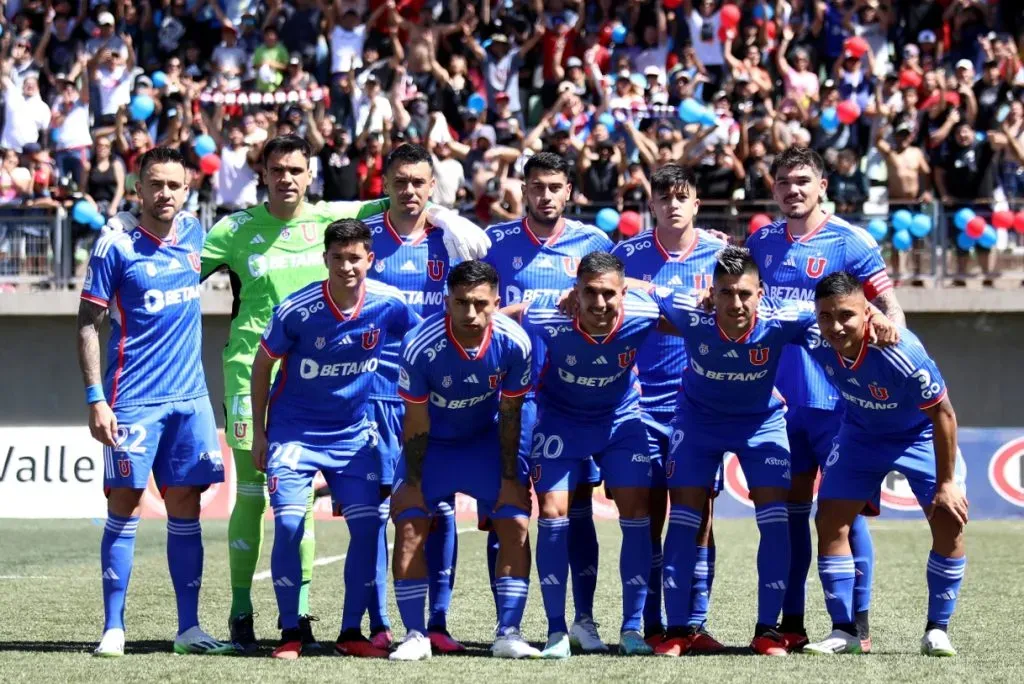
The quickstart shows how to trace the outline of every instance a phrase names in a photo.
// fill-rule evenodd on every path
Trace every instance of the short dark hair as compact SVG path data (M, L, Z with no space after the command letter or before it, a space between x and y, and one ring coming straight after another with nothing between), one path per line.
M550 152L540 152L529 158L524 166L523 174L524 180L529 180L531 173L537 171L562 174L566 177L567 181L571 181L572 177L572 168L567 160L560 155Z
M310 144L303 138L293 134L280 135L273 138L266 143L261 153L261 162L265 167L272 155L287 154L298 151L306 158L307 162L312 158L312 150Z
M748 273L757 276L760 282L760 272L756 262L747 248L730 245L717 252L715 265L712 278L716 280L721 276L741 276Z
M652 196L676 187L681 186L688 188L691 193L696 193L696 177L692 168L675 163L670 163L663 166L653 173L650 180Z
M433 167L431 154L422 145L411 143L407 143L394 148L386 158L383 165L383 173L386 175L394 166L407 164L428 163L433 173Z
M487 284L493 289L498 289L499 275L495 268L489 264L478 260L471 260L460 263L450 270L446 282L449 293L453 291L456 287L465 286L473 287L482 284Z
M334 244L339 244L343 246L353 243L362 243L368 252L372 252L372 234L368 226L362 221L358 219L342 219L332 222L326 229L324 235L324 248L326 252Z
M623 262L616 256L607 252L597 251L590 253L583 257L578 267L576 274L578 278L593 275L600 275L606 273L615 272L622 276L625 276L625 268Z
M794 146L786 149L774 158L770 168L770 174L772 178L777 177L779 171L784 169L788 170L801 166L808 166L812 168L817 176L821 177L824 173L825 165L821 156L813 149L804 147Z
M844 271L838 271L827 276L818 282L815 288L815 301L835 296L847 296L859 292L863 292L863 286L857 278L848 272Z
M185 158L179 150L172 148L160 146L151 149L143 154L138 163L139 172L137 176L141 179L144 178L147 169L154 164L164 164L166 163L179 164L184 168L186 167Z

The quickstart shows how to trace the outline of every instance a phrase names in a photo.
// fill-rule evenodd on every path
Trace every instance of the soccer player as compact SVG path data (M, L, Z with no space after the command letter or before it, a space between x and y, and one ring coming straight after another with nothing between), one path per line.
M830 273L843 270L853 273L863 284L869 300L899 326L905 325L904 315L898 303L878 246L867 232L825 212L820 203L828 186L822 158L812 149L792 147L776 157L772 165L773 195L785 219L762 227L748 238L747 243L764 279L766 293L772 297L812 302L815 284ZM792 480L787 506L791 545L791 560L780 629L792 651L808 642L804 626L805 585L812 554L809 521L816 476L831 448L842 412L837 393L820 369L800 346L792 345L783 350L776 386L787 402L786 426L791 450ZM865 652L870 650L868 614L872 583L873 547L865 517L857 516L850 533L857 570L855 597L858 628Z
M485 259L497 269L502 289L502 301L505 306L531 301L542 294L555 296L574 285L577 267L584 256L595 251L611 251L613 244L600 229L563 217L572 193L573 169L563 157L544 151L531 157L524 166L524 194L527 214L523 218L490 226L486 231L493 245ZM599 471L590 460L588 476L581 479L572 498L572 507L569 513L569 556L573 579L572 586L576 615L569 633L573 643L586 652L606 652L608 648L601 639L592 616L597 583L598 553L597 535L593 520L591 498L593 487L601 482ZM525 460L530 456L532 428L536 420L536 406L532 391L524 401L521 455ZM535 379L544 357L542 337L532 336ZM495 535L490 535L488 542L488 560L492 578L496 547Z
M696 179L691 168L672 163L660 168L652 175L650 209L655 221L655 229L619 243L612 252L624 262L626 275L658 287L667 287L677 291L706 290L710 285L717 254L727 244L708 233L695 228L694 221L700 202L696 195ZM653 556L644 615L644 635L649 644L656 646L661 643L664 631L661 595L663 557L661 538L668 506L664 469L680 377L686 365L685 345L679 337L655 331L637 353L637 367L642 390L640 402L650 448L652 475L650 512ZM662 649L663 655L721 651L722 645L705 630L710 593L714 575L715 555L710 523L711 501L709 497L703 517L692 591L688 638L679 640L678 648Z
M384 163L384 179L390 205L388 210L366 221L373 235L375 262L368 276L398 289L410 307L424 318L444 310L445 278L449 271L450 259L443 241L443 231L435 228L429 216L428 202L435 185L431 154L418 144L404 144L394 149ZM447 631L447 617L454 583L457 546L454 497L439 502L426 546L430 578L429 602L431 607L427 633L435 650L442 654L466 650ZM378 446L382 463L381 485L387 493L392 484L395 466L400 455L404 404L398 393L399 363L401 339L391 339L385 345L371 391L371 408L380 438ZM392 638L387 610L387 546L386 524L381 527L377 561L376 590L370 604L371 641L382 649L391 646ZM380 506L381 519L387 522L389 503L387 499Z
M424 603L427 592L427 564L424 551L430 513L438 503L460 492L475 497L479 510L487 512L499 540L496 599L499 618L492 652L496 657L515 658L536 657L541 654L522 639L519 629L527 599L530 567L528 529L531 507L526 464L519 457L522 399L531 386L531 348L528 336L516 323L498 312L498 277L494 268L480 261L466 261L449 271L445 311L429 316L403 341L399 391L406 403L403 434L404 446L396 472L392 508L396 526L396 546L394 562L395 595L408 634L389 657L393 660L419 660L431 657L431 641L425 636Z
M222 269L229 271L234 296L233 317L228 342L223 353L227 421L226 438L234 453L237 497L229 525L229 562L231 571L232 603L230 617L232 640L246 651L256 648L250 588L263 541L263 518L267 507L265 475L252 468L251 441L250 371L259 340L275 305L297 290L325 277L321 245L326 225L343 218L365 218L387 209L387 200L364 203L347 202L310 204L303 199L312 177L309 164L311 150L305 139L292 135L275 137L264 146L261 156L269 202L232 214L216 224L208 235L202 254L202 278ZM487 243L482 231L449 210L431 208L432 222L443 230L449 252L467 259L486 251ZM316 645L308 618L308 587L312 574L314 547L312 506L307 506L307 537L302 543L303 577L300 598L300 624L307 647Z
M362 221L349 219L332 223L325 232L323 257L329 277L298 290L276 307L260 341L252 372L253 443L252 458L255 470L265 472L276 524L271 568L282 628L281 644L272 654L277 659L295 660L303 650L303 634L299 627L299 596L302 574L300 551L312 481L317 470L323 474L346 519L351 537L345 567L345 594L342 624L336 647L338 654L382 658L388 653L371 645L360 632L360 623L371 593L376 569L380 466L375 447L376 436L368 414L369 390L386 339L403 335L420 321L394 289L365 278L373 259L371 232ZM276 361L283 360L272 389L271 374Z
M654 291L662 312L685 339L688 366L683 376L666 469L671 501L669 528L665 543L665 599L669 626L664 644L685 633L685 623L697 553L696 535L701 522L701 512L725 451L737 453L749 486L761 538L758 556L758 616L751 647L756 654L786 656L786 643L777 628L789 567L789 540L786 503L790 477L789 448L785 430L784 402L773 386L783 346L801 340L815 321L811 303L765 299L757 265L747 249L729 246L719 253L713 275L712 296L715 311L707 315L694 296L663 290ZM890 329L891 323L873 322L875 328Z
M946 630L954 611L966 565L964 530L968 517L968 503L965 497L963 462L958 453L956 417L941 374L917 337L907 330L901 331L902 339L894 347L882 348L869 343L865 330L867 299L864 286L856 274L837 272L821 280L815 288L817 319L823 341L815 334L806 341L810 353L845 400L845 411L836 441L824 465L816 519L818 538L818 569L834 631L823 641L805 646L804 653L826 654L863 652L855 623L855 566L847 531L866 502L877 496L880 484L892 469L905 475L927 516L933 537L927 564L927 621L920 651L929 656L952 656L956 654Z
M224 481L223 463L202 364L199 266L204 232L197 218L180 212L188 192L188 175L180 152L158 146L141 157L137 187L142 204L141 223L129 231L104 234L95 245L84 280L78 317L78 355L90 408L89 426L92 436L103 444L108 515L100 547L105 620L104 633L94 655L106 657L123 656L125 641L124 607L132 566L140 503L151 471L167 508L167 559L177 602L178 632L173 645L175 653L220 654L235 650L209 636L199 627L198 602L203 570L203 550L200 522L200 495L210 484ZM109 311L112 328L108 350L108 366L101 381L99 329Z

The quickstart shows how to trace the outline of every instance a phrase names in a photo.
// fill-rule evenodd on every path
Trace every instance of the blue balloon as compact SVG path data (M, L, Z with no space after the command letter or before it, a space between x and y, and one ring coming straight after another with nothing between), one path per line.
M754 6L752 11L752 15L755 20L771 20L774 16L774 11L772 7L766 4L759 4Z
M596 217L596 225L602 230L607 233L613 232L618 226L620 219L620 214L614 209L607 207L600 210Z
M978 246L986 249L990 249L996 245L997 239L997 233L994 227L987 224L981 236L977 241Z
M909 233L903 230L894 232L892 239L892 243L895 248L900 251L908 251L912 245L912 239Z
M976 215L972 209L968 208L963 208L956 212L954 219L954 223L958 230L962 231L966 230L967 225Z
M144 121L152 115L155 109L155 103L149 96L140 94L133 97L129 106L129 113L133 121Z
M73 207L72 212L72 216L75 222L85 225L91 225L96 217L102 218L97 209L88 200L79 200Z
M824 131L829 134L836 132L838 130L840 123L837 111L835 107L830 107L821 111L819 118L819 124Z
M705 108L693 98L689 98L680 103L678 111L679 117L686 123L698 123L705 110Z
M105 225L106 221L105 217L97 212L91 219L88 225L94 230L99 230Z
M923 238L931 232L932 228L932 221L930 216L919 213L913 216L912 222L909 230L914 237Z
M614 130L616 126L616 124L614 116L608 112L603 112L597 119L597 123L603 124L610 132Z
M158 88L162 88L166 85L167 81L167 76L165 72L157 70L153 73L151 77L152 82L154 87Z
M717 117L711 109L705 107L703 109L698 117L698 123L704 126L715 126L718 122Z
M613 30L611 35L613 42L617 45L622 45L626 40L628 33L628 29L624 25L618 24Z
M880 241L884 239L888 232L888 227L885 221L879 218L874 218L867 225L867 231L876 241Z
M477 114L482 113L486 107L486 101L484 97L478 93L474 93L467 99L467 108Z
M193 148L197 156L201 158L216 151L216 144L212 137L208 135L201 135L196 137L193 143Z
M892 217L892 224L895 231L909 231L913 222L913 216L909 210L902 209L895 212Z
M957 244L958 248L964 251L969 251L975 245L975 241L966 234L966 232L961 232L957 237Z

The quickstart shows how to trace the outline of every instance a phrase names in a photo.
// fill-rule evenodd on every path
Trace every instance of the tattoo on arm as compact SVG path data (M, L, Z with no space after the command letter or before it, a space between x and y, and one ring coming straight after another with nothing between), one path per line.
M406 481L412 485L417 486L421 483L423 463L428 442L429 435L428 431L410 436L406 439L404 445L404 454L406 462Z
M506 397L500 400L499 409L499 423L501 466L501 478L506 479L515 479L518 472L518 459L521 431L521 411L523 399Z
M77 321L78 330L77 341L78 358L84 384L88 387L102 382L99 332L99 328L108 314L107 309L94 303L82 300L80 304Z
M886 317L899 327L906 327L906 321L904 312L897 299L894 291L890 289L878 295L872 302L876 307L886 315Z

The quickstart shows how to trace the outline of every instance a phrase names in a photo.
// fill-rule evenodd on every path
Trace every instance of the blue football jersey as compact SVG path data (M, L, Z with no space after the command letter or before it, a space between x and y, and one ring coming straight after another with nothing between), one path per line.
M656 302L646 293L631 290L626 293L622 312L610 334L596 338L583 331L577 320L561 314L557 308L558 296L547 294L536 297L524 314L523 326L533 339L545 339L545 358L537 382L537 412L552 409L575 420L606 423L614 417L636 412L639 416L639 385L635 369L638 351L658 324L660 314Z
M848 271L861 281L869 301L892 287L878 244L866 231L834 216L828 216L820 226L797 239L790 235L785 220L768 224L749 236L746 244L758 264L768 297L814 302L815 285L823 277L838 271ZM789 405L833 410L839 397L822 371L802 347L794 346L784 350L777 386Z
M403 342L398 391L401 398L414 403L429 403L430 437L439 441L456 443L494 428L500 396L524 396L531 388L531 346L525 331L507 316L496 313L479 347L473 351L463 348L453 333L450 319L444 312L429 317L406 336Z
M449 267L449 255L443 243L443 231L431 228L412 241L398 234L389 222L388 212L364 219L373 236L374 263L367 276L399 290L409 307L423 318L444 310L445 282ZM397 399L397 387L401 340L399 336L389 340L385 345L371 390L371 399Z
M703 231L697 229L695 240L684 253L671 253L662 245L654 231L642 233L634 238L619 243L612 252L624 262L627 276L679 291L705 290L710 287L717 254L727 244ZM643 409L650 412L670 412L674 410L682 373L686 365L685 345L681 337L665 334L655 330L638 352L637 363L642 391L640 403Z
M282 361L271 391L268 412L268 427L272 425L278 441L286 440L281 435L294 435L296 441L329 444L355 437L368 427L368 401L373 380L379 371L381 352L390 339L399 339L421 321L395 288L367 279L362 296L355 308L347 314L339 309L329 294L327 281L315 282L293 293L274 309L260 343L267 355Z
M495 268L499 275L499 288L502 306L532 301L537 297L545 294L557 296L574 285L577 267L584 256L594 251L612 251L613 244L606 234L594 227L568 218L546 239L538 238L529 227L526 217L490 226L486 231L493 244L484 260ZM531 336L534 361L534 378L539 373L544 355L543 338Z
M108 363L104 376L104 391L111 407L147 405L192 399L208 395L202 360L202 329L200 299L200 259L205 233L198 219L186 212L178 212L166 239L162 240L139 226L128 233L112 232L104 235L96 242L86 272L80 298L109 309L112 329L108 345Z
M928 355L919 339L909 330L901 330L901 340L896 346L884 348L869 344L866 337L855 359L847 359L838 354L820 334L815 325L805 338L806 348L845 401L843 430L849 429L876 439L881 435L890 438L930 436L932 425L930 418L921 411L939 403L946 397L947 389L938 367Z
M761 415L776 411L785 404L774 386L784 344L802 341L816 321L814 306L807 302L784 301L764 297L759 304L753 325L740 339L732 340L721 330L715 313L707 313L699 307L695 295L674 292L667 288L657 288L652 293L663 314L680 332L685 342L688 364L682 376L680 399L686 406L711 416L744 416Z

